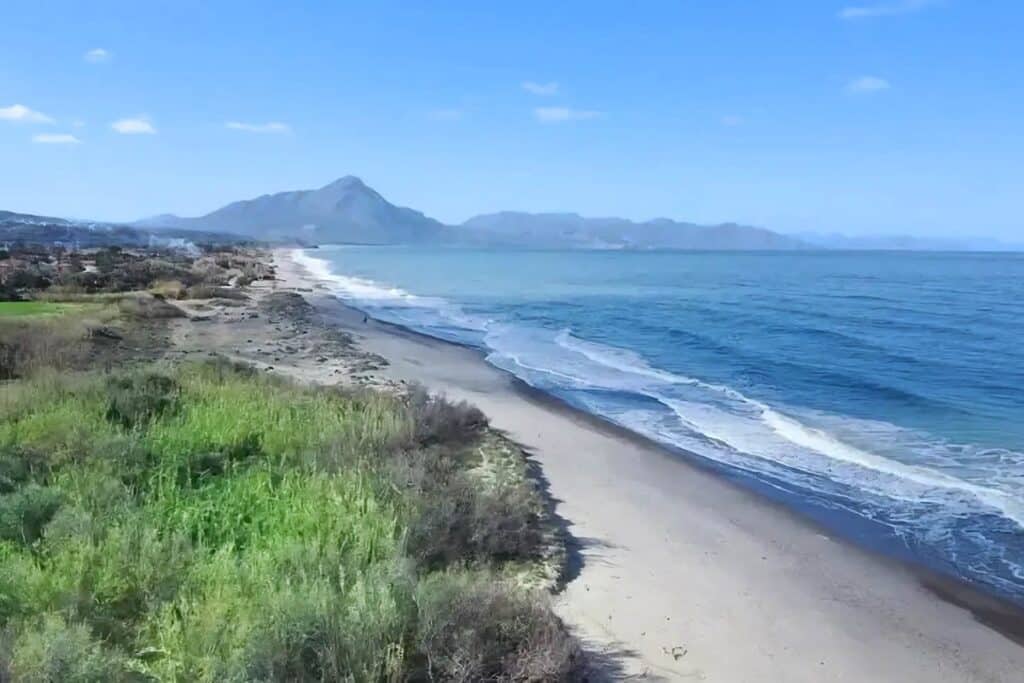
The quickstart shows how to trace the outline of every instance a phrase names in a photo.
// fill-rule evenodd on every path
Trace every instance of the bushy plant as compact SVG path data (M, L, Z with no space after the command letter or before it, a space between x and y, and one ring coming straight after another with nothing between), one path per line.
M72 683L102 683L132 680L126 657L118 652L106 647L89 633L88 628L82 624L68 624L58 614L46 614L38 624L29 625L18 635L13 644L8 666L11 680L27 683L53 683L58 681Z
M178 385L172 378L155 372L112 377L107 381L107 407L105 417L127 429L140 427L157 417L171 412L177 406Z
M16 541L26 545L34 543L41 535L43 528L51 519L61 504L61 496L59 492L50 488L30 484L10 493L0 495L0 540Z
M411 418L415 426L414 437L417 443L422 446L427 446L465 440L479 434L487 425L486 416L477 408L465 402L452 403L442 396L432 395L423 386L414 386L409 391L406 399Z
M430 577L418 586L416 597L419 618L416 639L417 650L425 657L429 679L467 683L479 681L570 681L580 666L580 647L552 612L543 595L513 590L491 576L445 573Z

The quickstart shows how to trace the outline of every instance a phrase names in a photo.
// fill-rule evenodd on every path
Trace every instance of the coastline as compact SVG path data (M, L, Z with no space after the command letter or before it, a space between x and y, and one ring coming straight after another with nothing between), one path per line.
M577 410L486 363L478 352L371 319L338 301L290 259L287 250L275 253L280 288L303 292L325 319L352 335L361 353L388 360L356 375L369 383L419 382L456 400L466 399L481 408L496 426L525 448L539 465L547 488L577 542L577 559L556 602L557 610L590 648L617 662L630 675L673 680L861 681L866 680L1011 681L1024 669L1020 611L964 585L874 555L828 535L794 513L635 434ZM335 382L348 373L315 365L302 373L310 381Z

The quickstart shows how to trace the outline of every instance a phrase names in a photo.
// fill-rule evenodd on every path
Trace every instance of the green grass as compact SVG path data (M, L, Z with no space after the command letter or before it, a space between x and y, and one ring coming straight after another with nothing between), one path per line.
M45 316L57 316L82 309L80 304L60 303L41 301L0 301L0 318L7 318Z
M423 679L431 668L438 679L501 679L525 651L561 672L575 649L545 605L526 591L492 578L504 563L530 562L524 540L480 539L490 533L485 521L459 510L502 510L502 517L517 518L508 501L520 501L528 520L539 500L518 478L504 490L492 481L475 488L467 483L480 463L481 435L461 422L462 410L383 395L303 388L223 365L205 364L116 376L42 376L8 385L0 399L0 680L49 680L154 680L167 681L300 680L361 681ZM409 543L425 534L445 550L443 563L424 562ZM501 610L458 607L462 586L482 586L469 599L478 604L483 594ZM453 621L477 637L442 638L435 626ZM486 623L491 612L516 626ZM448 537L451 529L470 524L469 533ZM489 642L486 658L476 653L482 637ZM542 649L559 643L555 660ZM426 430L422 417L428 410L433 423ZM453 490L466 498L452 504Z

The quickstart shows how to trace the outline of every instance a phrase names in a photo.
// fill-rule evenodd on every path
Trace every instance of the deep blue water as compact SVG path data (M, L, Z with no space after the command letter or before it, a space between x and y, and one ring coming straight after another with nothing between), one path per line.
M702 462L793 507L861 543L966 579L1024 603L1024 254L881 253L739 253L438 250L386 247L328 247L302 253L304 263L331 283L338 296L382 319L484 350L490 362L583 409L695 456Z

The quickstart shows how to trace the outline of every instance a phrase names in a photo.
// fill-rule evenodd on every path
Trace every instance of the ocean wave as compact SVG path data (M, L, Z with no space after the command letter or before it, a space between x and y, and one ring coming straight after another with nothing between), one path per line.
M460 343L474 344L491 323L491 319L468 315L458 306L442 298L420 296L399 288L363 278L338 274L332 270L330 261L312 256L302 249L291 251L291 258L341 299L388 321L408 326L429 334L441 334L446 339ZM444 334L444 328L450 328L451 334Z
M316 279L326 284L337 294L343 297L363 302L385 302L404 306L435 307L441 304L442 300L420 297L399 288L382 285L373 281L356 277L342 275L333 271L329 261L311 256L303 249L296 249L291 252L291 259L304 268Z
M836 477L834 463L842 463L891 478L884 486L857 473L844 477L845 483L870 488L876 493L906 500L920 499L937 493L948 503L944 492L966 495L1024 528L1024 504L1019 495L968 481L934 468L905 463L850 444L823 430L806 424L732 388L653 368L636 353L596 344L577 338L566 328L554 337L559 346L582 355L591 361L635 377L650 379L670 385L681 385L700 388L740 404L749 410L722 410L717 401L698 402L681 400L655 386L632 387L670 407L686 427L752 457L766 458L819 475ZM768 427L773 435L787 443L824 457L824 462L810 462L797 451L785 451L775 447L749 422L751 418ZM890 434L902 430L890 425L887 430ZM1024 462L1024 455L1017 454L1020 462Z

